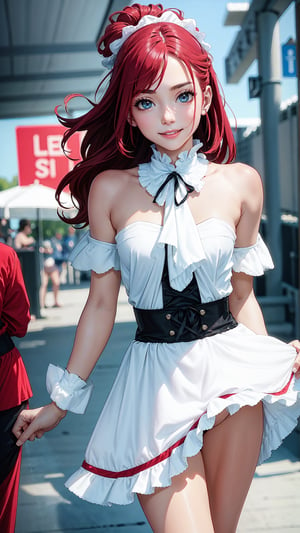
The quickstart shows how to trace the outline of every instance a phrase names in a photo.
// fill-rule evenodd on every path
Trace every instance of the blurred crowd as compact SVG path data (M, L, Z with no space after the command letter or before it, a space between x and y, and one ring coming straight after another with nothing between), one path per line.
M40 308L53 307L62 307L62 302L60 301L59 290L61 285L68 283L79 283L80 280L79 273L74 271L68 260L70 253L74 247L78 239L75 228L69 226L66 234L61 231L56 231L53 236L48 237L38 242L33 235L33 230L30 220L26 219L19 220L19 226L15 230L10 227L10 221L2 217L0 227L0 242L4 243L14 248L19 255L24 251L38 251L40 259ZM50 299L49 288L51 288L52 295Z

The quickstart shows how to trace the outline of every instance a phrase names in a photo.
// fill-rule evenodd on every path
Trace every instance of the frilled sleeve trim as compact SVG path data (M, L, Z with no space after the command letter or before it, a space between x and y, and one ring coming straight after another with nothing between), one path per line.
M253 245L248 247L238 248L234 248L233 257L233 270L236 272L243 272L249 275L256 276L263 275L266 270L273 269L274 265L269 251L261 236L258 234L257 242Z
M120 270L120 263L116 244L100 241L93 238L88 231L82 237L69 256L69 260L74 268L81 271L94 270L97 274L106 272L111 269Z

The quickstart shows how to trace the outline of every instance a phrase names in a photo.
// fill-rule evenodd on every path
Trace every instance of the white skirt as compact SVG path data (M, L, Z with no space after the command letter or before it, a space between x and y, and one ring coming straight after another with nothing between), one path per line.
M264 408L264 430L259 463L267 459L296 425L300 410L300 392L296 390L297 382L293 377L292 370L296 352L293 347L274 338L255 334L242 324L233 329L217 335L192 342L168 344L132 342L125 355L111 391L89 442L83 466L67 480L66 486L80 497L90 502L104 505L132 503L135 493L150 494L157 487L165 487L171 485L171 478L187 469L187 458L196 454L201 450L203 442L203 432L213 428L216 416L225 409L232 415L245 405L252 406L262 400Z

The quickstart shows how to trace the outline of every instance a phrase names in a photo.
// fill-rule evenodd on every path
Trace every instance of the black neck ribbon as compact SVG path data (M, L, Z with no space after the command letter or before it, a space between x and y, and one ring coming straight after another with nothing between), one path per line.
M194 187L185 182L181 175L177 172L176 171L172 171L167 177L157 191L153 200L153 203L157 203L157 199L160 194L162 191L171 180L174 180L174 201L176 206L180 206L182 204L187 200L188 194L192 193L195 190ZM186 189L186 193L182 200L178 202L176 197L176 193L179 187L180 183L181 181L184 185Z

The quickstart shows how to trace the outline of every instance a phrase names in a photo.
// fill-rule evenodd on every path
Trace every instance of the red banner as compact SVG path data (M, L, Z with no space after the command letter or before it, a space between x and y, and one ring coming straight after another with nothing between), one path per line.
M74 166L80 158L80 133L73 135L67 144L66 149L67 153L71 156L74 161L66 157L61 148L61 143L65 129L59 125L54 125L40 126L36 125L34 126L21 126L16 128L17 149L19 173L19 186L27 185L35 183L39 183L55 189L60 181Z

